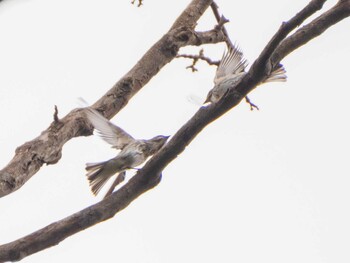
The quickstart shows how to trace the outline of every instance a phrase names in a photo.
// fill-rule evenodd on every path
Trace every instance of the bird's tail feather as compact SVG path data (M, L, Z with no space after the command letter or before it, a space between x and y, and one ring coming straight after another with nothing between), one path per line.
M106 162L91 163L87 163L86 166L87 176L91 190L94 195L97 195L99 192L109 179L111 175L108 173L104 172L105 164L108 162L104 161Z
M287 78L286 73L286 71L282 65L279 65L270 75L270 76L263 81L263 83L270 82L285 82Z

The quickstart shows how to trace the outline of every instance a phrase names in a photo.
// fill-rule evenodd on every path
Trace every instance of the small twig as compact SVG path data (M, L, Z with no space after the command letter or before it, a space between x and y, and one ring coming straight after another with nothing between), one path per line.
M141 7L139 6L143 5L143 0L138 0L138 4L137 7ZM131 4L135 4L135 1L137 0L132 0Z
M256 104L252 103L248 96L245 97L246 104L247 102L250 106L250 110L253 111L254 109L259 110L259 108Z
M234 45L230 39L227 31L224 25L225 23L230 22L222 15L221 17L218 10L218 5L213 1L211 4L211 8L216 19L218 23L217 28L221 30L225 36L225 41L228 48L234 48Z
M184 58L188 58L193 60L192 63L192 65L186 67L188 70L188 68L192 70L192 72L195 72L199 70L195 67L195 66L198 61L201 60L205 61L206 62L210 65L213 65L218 66L220 62L221 61L214 61L209 58L205 56L204 57L204 53L203 49L201 49L198 55L180 54L175 57L180 58L180 57Z
M60 121L58 117L58 109L56 104L54 107L54 122L56 123L60 122Z
M217 25L215 27L216 30L222 30L224 28L224 24L228 23L230 21L222 15L219 20Z
M192 72L195 72L199 70L195 67L195 61L193 61L194 63L193 64L186 67L186 69L191 69Z

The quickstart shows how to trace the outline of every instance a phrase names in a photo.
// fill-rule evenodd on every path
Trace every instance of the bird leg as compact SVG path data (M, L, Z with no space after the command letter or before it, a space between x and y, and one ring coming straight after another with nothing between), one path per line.
M247 95L245 98L246 104L247 102L250 106L250 110L253 111L254 109L259 110L259 107L253 103L251 101Z

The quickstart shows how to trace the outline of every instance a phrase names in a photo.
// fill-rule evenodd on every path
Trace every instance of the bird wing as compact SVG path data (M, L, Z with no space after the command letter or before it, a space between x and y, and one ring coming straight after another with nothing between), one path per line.
M246 66L247 66L247 62L246 59L244 59L242 51L237 47L233 46L226 52L224 52L223 56L219 65L217 69L216 74L214 79L214 83L217 85L219 83L228 76L230 75L234 75L236 74L244 71Z
M117 126L113 124L107 119L104 117L97 111L91 108L87 107L84 111L87 117L96 130L103 140L110 144L115 148L119 149L123 149L127 145L135 140L134 138L122 129Z

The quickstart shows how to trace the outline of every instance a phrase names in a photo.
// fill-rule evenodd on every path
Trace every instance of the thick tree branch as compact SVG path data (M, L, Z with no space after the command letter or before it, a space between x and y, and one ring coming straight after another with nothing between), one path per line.
M338 2L335 6L312 21L308 24L299 29L293 34L282 41L282 42L273 53L271 57L271 63L274 65L278 64L282 59L295 50L308 42L314 38L322 34L326 30L337 23L350 15L350 0L343 0Z
M116 213L121 210L143 193L159 184L161 171L173 160L177 157L196 136L204 128L213 121L238 104L250 91L256 87L262 77L260 71L265 69L254 69L246 76L236 88L228 93L227 96L218 102L205 107L201 107L197 112L172 138L164 147L147 162L127 184L102 201L71 216L50 225L27 236L7 244L0 246L0 261L17 260L41 250L57 244L69 236L97 223L112 217ZM304 34L300 35L296 33L295 38L304 38L306 34L309 40L316 36L316 35L308 31L321 27L323 32L328 28L342 19L349 16L349 1L340 1L335 7L325 13L324 19L330 19L331 21L326 22L321 19L314 20L312 27L304 27ZM295 27L287 23L277 33L259 58L255 63L256 66L259 62L264 67L268 62L271 55L278 46L281 40ZM339 15L338 6L344 9L340 18L334 18L331 13L334 12ZM301 46L303 41L299 41L293 40L293 50ZM86 127L86 124L82 124L81 127ZM292 22L299 19L293 18ZM81 114L77 110L75 114ZM299 17L302 12L296 15Z
M146 191L152 188L158 184L160 180L160 175L156 175L153 180L147 180L141 176L131 178L127 184L111 195L98 203L82 210L57 222L51 224L31 234L13 242L0 246L0 262L21 260L25 257L49 247L56 245L69 236L70 236L95 224L113 217L118 212L122 210L129 205L130 202Z
M198 20L204 13L212 2L212 0L192 0L192 1L186 8L180 16L176 20L171 28L171 30L180 27L188 27L193 29L196 25Z
M309 4L298 13L291 19L287 22L285 22L281 25L279 29L269 42L256 60L253 64L249 72L251 74L257 77L257 85L264 77L269 76L274 69L276 65L271 65L269 60L272 54L280 43L282 42L287 35L309 17L317 11L321 9L326 0L312 0Z
M285 56L321 34L331 26L339 22L350 15L350 1L339 1L334 7L322 14L311 22L295 32L290 37L286 38L289 33L298 26L306 19L313 14L323 6L325 0L312 0L309 4L294 17L287 22L283 23L280 28L264 49L258 58L253 64L246 77L241 81L243 82L247 81L252 76L256 76L256 85L250 88L254 88L264 77L269 76L271 72ZM235 90L242 93L250 92L249 87L242 84Z
M215 43L223 41L224 37L222 33L216 30L204 32L195 32L193 29L197 21L212 2L209 0L193 0L176 21L171 28L159 41L155 43L134 67L123 77L101 98L92 106L98 109L109 119L119 112L138 91L149 82L151 78L157 74L161 68L174 59L178 52L179 48L189 45L199 45L209 43ZM50 164L57 163L61 157L63 145L73 137L91 135L92 131L82 117L79 111L74 110L58 122L53 122L48 129L42 132L41 135L17 148L15 155L8 165L0 171L0 197L4 196L13 192L22 186L40 169L43 164Z

